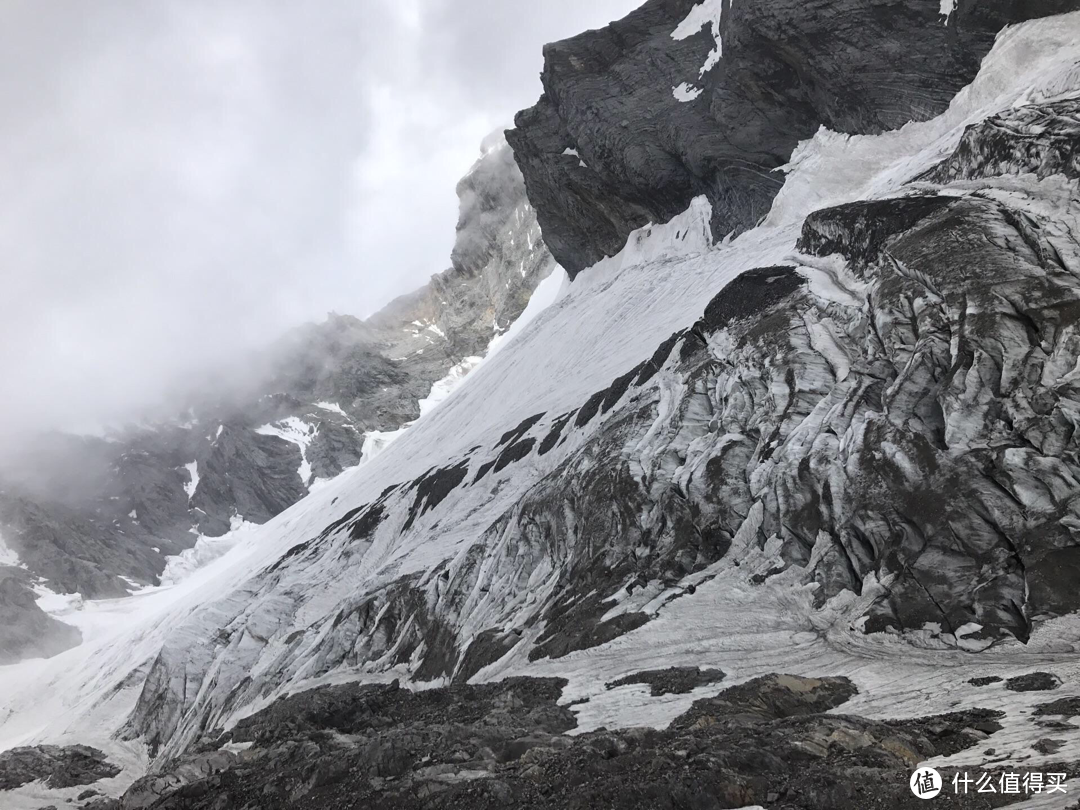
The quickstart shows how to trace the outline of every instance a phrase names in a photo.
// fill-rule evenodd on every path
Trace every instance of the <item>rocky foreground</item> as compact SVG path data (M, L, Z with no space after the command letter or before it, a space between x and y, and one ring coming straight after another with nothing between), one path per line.
M903 721L874 721L844 713L844 705L857 691L848 679L767 675L697 700L665 730L630 728L568 736L576 724L574 712L558 702L564 680L519 678L478 686L459 686L412 692L397 685L324 687L280 700L226 732L207 735L188 754L132 786L120 800L97 798L80 805L86 810L246 810L278 808L398 808L416 810L451 808L543 808L553 810L591 810L598 807L655 810L740 808L755 805L784 810L828 810L925 807L908 789L909 775L919 762L979 746L991 753L1001 711L977 709ZM642 680L678 689L703 678L697 669L678 669L644 674ZM974 808L1004 806L1017 797L971 794L953 797L948 806ZM1048 702L1038 708L1041 714L1070 716L1080 708ZM1062 763L1049 768L1077 774L1079 763ZM951 785L952 770L942 774Z

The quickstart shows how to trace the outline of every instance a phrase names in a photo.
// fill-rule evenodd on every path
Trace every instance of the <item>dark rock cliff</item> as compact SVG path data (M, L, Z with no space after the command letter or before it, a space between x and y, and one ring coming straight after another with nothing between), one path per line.
M1009 23L1078 9L1077 0L962 0L945 23L938 0L779 0L767 3L679 0L651 0L622 20L546 47L543 75L544 94L535 106L518 114L508 138L525 178L528 191L552 254L571 276L621 249L631 231L650 222L664 222L685 209L693 197L706 194L713 208L712 230L716 238L751 227L766 214L784 179L776 170L787 162L795 146L822 126L849 134L875 133L933 117L945 109L956 92L971 81L999 31Z

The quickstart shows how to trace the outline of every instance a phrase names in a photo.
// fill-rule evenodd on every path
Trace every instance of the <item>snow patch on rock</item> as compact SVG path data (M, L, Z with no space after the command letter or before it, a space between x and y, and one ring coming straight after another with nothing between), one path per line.
M701 0L690 12L687 16L671 34L672 39L679 41L686 39L695 34L706 26L710 27L715 43L715 47L710 53L699 72L700 77L712 69L722 57L722 41L720 28L723 12L723 0Z
M683 82L679 85L672 88L673 96L676 100L682 103L686 103L694 100L702 94L703 89L693 86L687 82Z
M311 482L312 468L307 456L307 449L317 432L317 425L308 424L295 416L291 416L277 422L261 426L255 430L258 434L276 436L298 446L301 454L301 463L298 469L298 474L305 485Z
M189 476L189 481L183 485L189 500L194 497L199 481L199 477L197 459L185 465L187 471Z
M24 567L21 562L16 552L7 545L4 540L2 534L0 534L0 566Z
M348 415L339 404L325 401L315 402L316 407L320 408L327 411L335 413L343 417L348 418Z
M560 154L567 156L578 158L579 167L587 168L587 165L581 157L577 149L568 147ZM530 233L528 240L528 245L530 252L533 248L533 239ZM511 240L511 244L513 244L513 240Z

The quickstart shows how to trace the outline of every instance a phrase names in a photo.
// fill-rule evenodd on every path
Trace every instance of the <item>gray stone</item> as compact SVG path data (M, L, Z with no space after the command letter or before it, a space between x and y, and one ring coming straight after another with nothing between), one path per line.
M665 222L684 210L693 197L706 194L714 210L712 227L715 238L753 226L766 214L784 179L776 170L787 163L794 147L822 126L856 135L898 128L911 120L926 120L944 111L957 91L973 79L997 32L1009 23L1077 9L1075 0L959 3L945 26L933 0L899 3L888 0L845 0L838 2L725 3L721 25L722 57L714 68L698 75L716 45L709 26L678 42L671 37L697 0L650 0L618 22L545 47L544 93L535 106L518 114L508 136L553 256L572 275L621 249L631 231L650 222ZM703 92L688 104L676 100L672 90L686 82Z
M47 745L13 748L0 753L0 791L10 790L40 779L49 788L65 788L93 783L120 774L120 769L108 762L105 753L87 746L77 745L64 747Z

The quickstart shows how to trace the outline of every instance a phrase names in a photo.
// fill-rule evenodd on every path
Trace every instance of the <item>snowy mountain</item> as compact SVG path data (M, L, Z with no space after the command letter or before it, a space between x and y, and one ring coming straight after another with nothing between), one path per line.
M533 290L554 268L509 149L501 137L491 142L459 188L461 211L454 265L416 292L395 301L365 321L333 313L323 322L298 328L230 374L219 372L194 386L177 417L113 431L102 437L50 434L34 440L0 470L0 533L6 539L0 559L0 605L9 619L0 630L0 664L36 654L52 654L78 642L78 632L57 623L34 603L43 592L62 602L122 597L139 588L171 580L226 549L244 526L263 523L299 501L319 485L377 453L424 412L440 402L521 314Z
M82 798L88 807L749 807L921 807L907 780L920 764L953 774L1076 773L1080 755L1080 626L1076 619L1080 468L1075 441L1080 298L1080 14L1075 3L727 3L651 0L621 22L547 48L543 98L508 133L538 223L572 283L545 282L506 340L443 402L367 463L345 470L171 585L87 604L60 617L81 631L83 643L54 657L0 668L0 745L13 808L74 800L88 783L112 799ZM491 285L491 267L507 265L502 239L482 250L460 239L453 270ZM495 234L518 220L480 194L471 213ZM39 781L78 761L91 773L76 784ZM1076 796L1042 791L1024 807L1066 807ZM439 284L401 307L430 307ZM985 806L973 789L956 806Z

